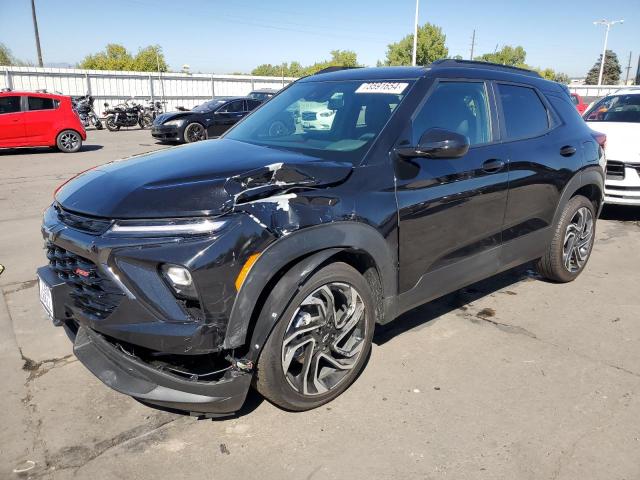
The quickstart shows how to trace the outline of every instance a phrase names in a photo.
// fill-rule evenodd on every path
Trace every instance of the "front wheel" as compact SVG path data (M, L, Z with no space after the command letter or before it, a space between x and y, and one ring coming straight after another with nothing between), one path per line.
M100 119L95 115L94 114L91 118L91 122L93 125L97 130L101 130L104 128L102 123Z
M204 126L198 123L189 123L185 128L183 137L185 142L190 143L205 140L207 136Z
M106 117L105 121L107 129L112 132L120 130L120 126L116 124L115 120L115 116L111 115L110 115Z
M56 143L57 148L61 151L65 153L74 153L80 150L82 143L82 138L79 133L73 130L64 130L57 136Z
M352 384L364 366L371 346L375 320L375 306L371 287L366 279L355 269L344 263L333 263L319 270L308 279L292 299L285 298L277 300L288 306L271 333L258 360L256 386L259 392L270 401L287 410L302 411L318 407L336 398Z
M596 219L595 207L592 202L585 197L579 195L570 199L564 209L556 226L553 238L544 256L538 261L537 270L542 276L550 280L563 283L573 281L584 269L590 256L595 239Z

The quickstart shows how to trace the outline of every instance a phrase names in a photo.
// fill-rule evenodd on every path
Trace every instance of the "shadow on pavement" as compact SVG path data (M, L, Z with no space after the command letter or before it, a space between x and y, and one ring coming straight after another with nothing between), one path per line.
M479 299L524 280L538 277L531 269L532 264L525 264L446 295L433 301L420 306L404 314L387 324L377 326L374 335L373 342L379 346L384 344L396 336L423 325Z
M57 153L61 153L57 149L50 147L26 147L24 148L4 149L0 149L0 156L15 155L29 155L38 154ZM74 154L93 151L104 149L103 145L90 144L86 144L77 152ZM68 155L74 155L73 153Z
M599 218L605 220L624 221L640 221L640 206L611 205L605 205Z

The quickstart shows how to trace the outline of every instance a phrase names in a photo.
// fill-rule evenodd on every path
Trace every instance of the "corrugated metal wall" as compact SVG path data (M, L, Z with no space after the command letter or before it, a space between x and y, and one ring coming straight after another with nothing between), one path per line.
M233 75L162 73L132 72L87 70L76 69L0 66L0 89L5 88L31 91L45 89L49 92L58 92L65 95L78 96L90 93L96 98L94 106L99 115L102 111L104 102L114 105L133 97L141 103L152 98L158 101L164 99L167 103L167 111L175 110L176 106L192 107L215 96L224 96L247 95L252 89L267 88L278 89L294 80L294 78L260 77Z

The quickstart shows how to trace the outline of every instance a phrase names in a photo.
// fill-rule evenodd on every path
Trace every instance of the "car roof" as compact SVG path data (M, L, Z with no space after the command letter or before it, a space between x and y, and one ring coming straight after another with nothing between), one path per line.
M517 82L532 85L546 91L568 94L568 89L559 83L543 79L538 73L531 70L486 62L450 59L436 61L425 67L421 66L411 67L406 66L388 67L343 68L339 67L331 67L325 71L302 78L298 82L335 81L349 81L416 80L420 78L441 76L455 78L469 78Z
M64 98L68 98L68 96L60 94L49 93L47 92L27 91L5 90L0 91L0 95L5 96L16 96L14 95L23 96L27 95L30 96L36 96L46 98L60 99Z

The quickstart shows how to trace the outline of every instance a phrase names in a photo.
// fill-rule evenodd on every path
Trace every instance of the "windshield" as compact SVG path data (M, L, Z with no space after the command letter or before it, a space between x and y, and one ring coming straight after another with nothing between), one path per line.
M224 99L215 99L204 103L193 108L192 111L201 113L205 113L210 112L214 110L221 105L227 101Z
M606 97L595 104L584 116L585 120L589 122L617 122L640 123L640 94L628 94L624 95L615 95Z
M368 148L378 135L409 90L412 82L378 82L348 81L342 82L306 82L296 83L268 102L226 134L226 138L264 146L298 151L312 156L357 162L361 161Z

